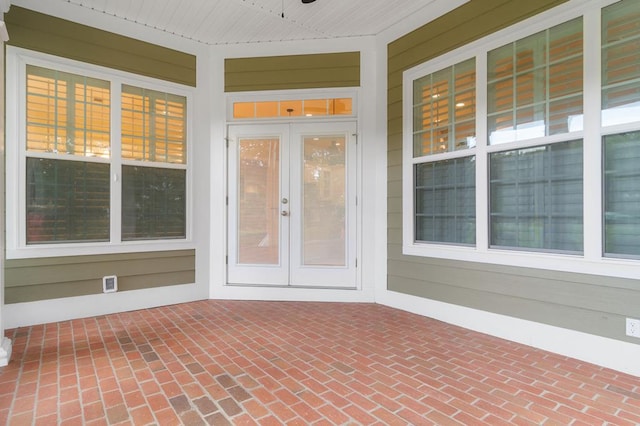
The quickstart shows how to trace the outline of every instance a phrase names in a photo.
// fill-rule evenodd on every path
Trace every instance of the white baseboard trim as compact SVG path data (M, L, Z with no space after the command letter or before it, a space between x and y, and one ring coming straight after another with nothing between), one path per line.
M11 356L12 350L12 341L5 337L1 337L0 348L0 367L7 366Z
M136 310L206 299L206 289L204 293L196 284L184 284L146 289L54 299L39 301L10 304L3 305L4 325L6 329L89 317Z
M376 297L378 303L424 316L469 329L573 358L640 377L640 345L620 341L562 328L474 309L385 290Z
M322 302L365 303L372 303L375 301L372 291L368 290L296 287L279 287L236 285L223 285L212 288L211 295L211 299L228 300L246 300L279 301Z

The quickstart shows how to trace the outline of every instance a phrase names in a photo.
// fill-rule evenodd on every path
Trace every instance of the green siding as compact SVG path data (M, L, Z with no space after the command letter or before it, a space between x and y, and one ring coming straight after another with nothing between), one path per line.
M10 45L115 69L192 86L196 86L196 58L192 55L127 37L36 12L13 5L4 17L10 37Z
M102 277L108 275L118 275L118 291L124 291L180 284L195 283L195 250L181 250L160 252L61 257L30 259L6 260L5 267L5 304L102 293Z
M102 293L102 277L106 275L117 275L119 291L124 291L190 283L195 283L195 250L98 255L9 260L5 261L5 303L9 304ZM195 56L39 13L13 5L4 18L10 35L9 45L146 76L192 86L196 86L196 60Z
M358 87L360 83L360 52L344 52L339 53L300 55L268 57L225 59L225 92L273 90L340 87Z
M640 282L635 280L467 262L462 262L402 255L402 72L408 69L564 2L563 0L542 0L534 2L525 2L518 0L472 0L459 8L389 44L388 51L388 290L575 330L596 335L638 343L624 334L625 316L636 316L640 305Z

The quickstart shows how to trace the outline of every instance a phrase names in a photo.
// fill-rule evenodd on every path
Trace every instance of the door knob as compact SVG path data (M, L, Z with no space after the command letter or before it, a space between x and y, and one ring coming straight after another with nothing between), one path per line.
M282 216L287 216L289 215L288 211L284 211L284 209L281 213Z

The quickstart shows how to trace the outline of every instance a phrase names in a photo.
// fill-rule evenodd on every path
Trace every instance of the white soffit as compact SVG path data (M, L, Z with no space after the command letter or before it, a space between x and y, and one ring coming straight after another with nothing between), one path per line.
M38 7L40 1L24 0L12 0L12 4L46 13L57 4L62 11L72 5L84 10L83 16L92 16L125 21L209 45L227 45L231 44L323 39L336 39L378 35L419 15L423 23L429 22L447 11L448 7L454 8L467 1L427 0L318 0L309 4L302 4L301 0L46 0L47 6ZM415 29L409 24L408 32ZM90 26L91 22L80 22Z

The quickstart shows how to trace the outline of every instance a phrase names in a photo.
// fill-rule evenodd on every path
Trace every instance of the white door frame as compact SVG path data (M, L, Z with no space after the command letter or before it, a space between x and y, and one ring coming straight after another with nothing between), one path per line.
M359 189L358 177L357 126L355 121L329 118L325 120L296 120L292 122L235 124L228 124L227 187L228 195L227 233L228 248L227 259L227 284L240 285L244 284L257 285L344 288L356 289L359 284L357 265L359 231L360 227L357 200ZM316 143L317 137L337 137L346 144L341 148L346 167L342 168L344 176L344 227L342 244L338 241L338 249L343 245L346 264L324 265L304 264L302 243L304 174L303 145ZM269 201L275 205L264 209L271 220L278 219L278 259L269 261L269 265L240 263L237 235L239 223L238 216L240 187L238 162L240 154L240 144L253 137L259 138L260 143L269 144L277 143L280 151L278 166L280 170L278 200ZM276 240L268 231L264 239ZM278 212L271 212L277 204ZM335 240L326 240L331 244L335 244ZM314 213L308 209L303 212Z

